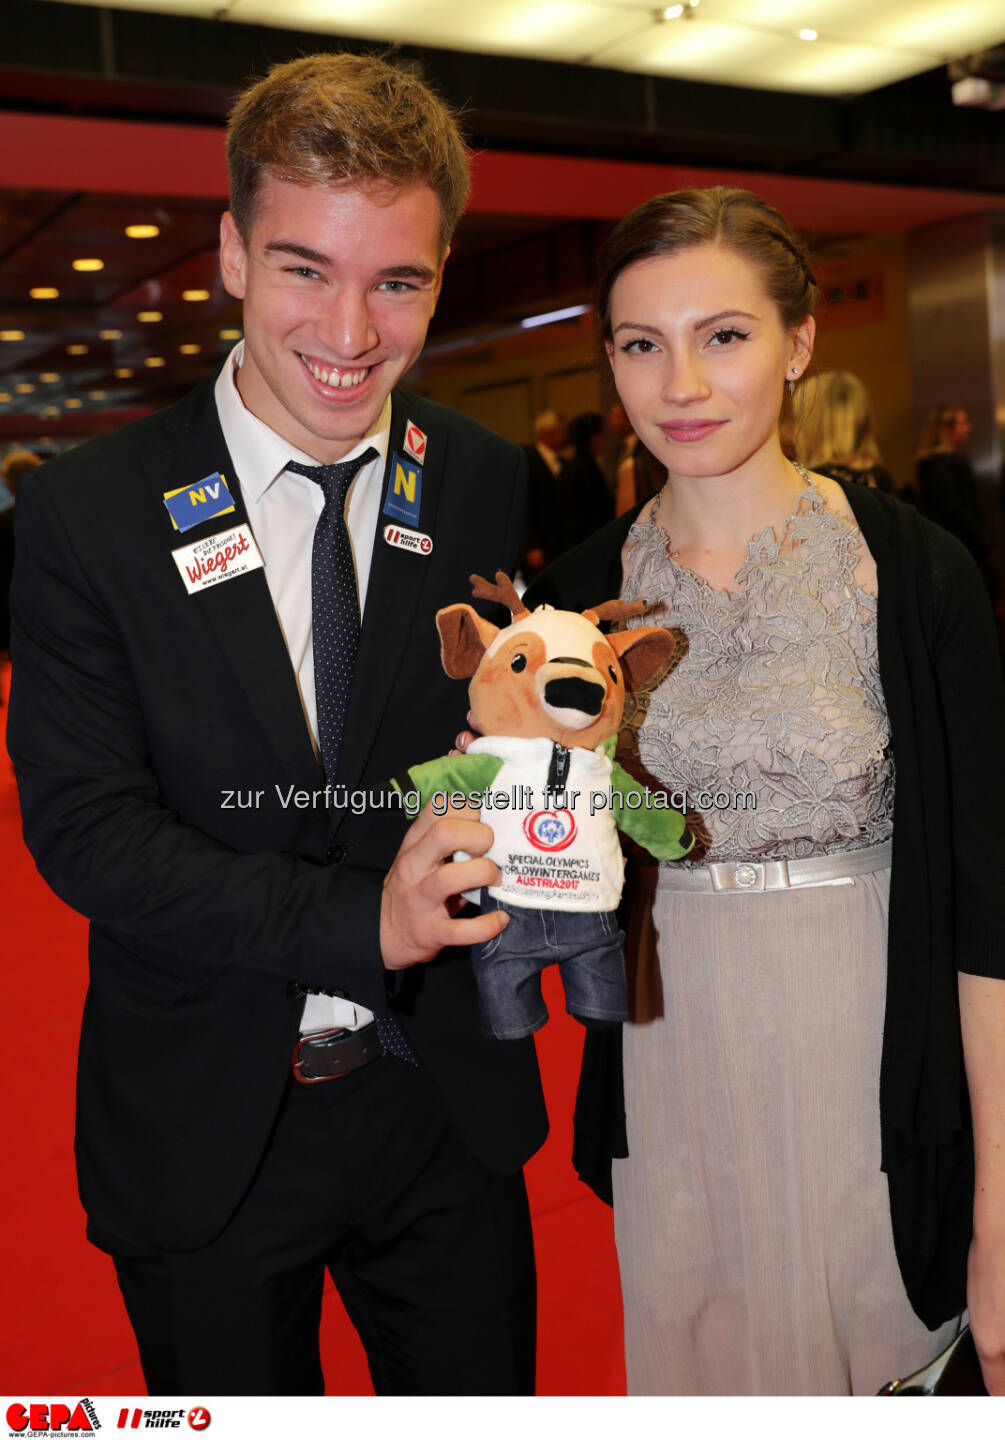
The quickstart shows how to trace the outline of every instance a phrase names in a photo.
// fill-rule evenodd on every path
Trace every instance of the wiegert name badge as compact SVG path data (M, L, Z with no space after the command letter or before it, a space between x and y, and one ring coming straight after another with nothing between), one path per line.
M199 481L196 485L183 487L164 493L163 500L175 529L181 532L221 515L234 512L236 506L222 474L217 472Z
M263 567L264 562L250 529L246 523L225 532L214 534L171 552L189 595Z

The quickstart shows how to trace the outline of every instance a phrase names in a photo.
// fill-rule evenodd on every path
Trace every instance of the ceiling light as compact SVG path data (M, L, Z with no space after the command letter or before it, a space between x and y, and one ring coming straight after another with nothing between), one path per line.
M33 392L35 388L34 384L27 382L22 382L15 385L15 391L20 394L29 394Z
M160 322L163 318L162 312L154 310L138 312L137 318L140 322L147 323L153 323Z
M12 395L8 392L0 392L0 403L6 403L12 400Z
M77 271L82 272L95 272L104 269L104 261L98 258L80 258L72 261L72 268Z
M528 317L520 321L521 328L526 329L546 325L585 314L589 311L590 306L584 304L569 307Z
M119 379L128 379L134 377L134 370L127 367L116 368L114 372L115 377Z
M182 299L189 302L199 302L208 300L210 297L210 291L203 289L188 289L183 292Z
M226 340L239 340L243 333L238 329L224 329L219 332L219 338Z
M25 340L25 332L18 330L10 329L12 330L0 330L0 341L9 342L15 342Z
M88 354L88 346L83 344L72 344L65 346L66 354L76 356Z
M107 398L106 392L102 390L95 390L88 392L88 398L95 401L101 401Z
M99 332L99 338L103 340L110 341L117 340L122 338L122 334L121 330L115 329L104 329Z
M45 300L58 298L60 293L58 289L54 287L35 287L30 290L31 299Z
M133 224L125 227L125 233L127 237L138 239L153 238L160 234L160 230L158 226L151 224Z
M74 409L82 407L83 403L79 398L72 397L66 399L65 404L66 408Z
M193 343L179 345L179 353L187 355L199 354L201 349L200 345Z
M673 20L682 16L686 7L682 4L675 4L670 6L663 11L663 19L667 21Z
M818 39L818 32L811 28L804 28L799 31L799 38L805 41L810 42L814 41Z
M159 368L165 366L166 360L162 357L155 356L145 357L144 364L150 368Z
M57 418L60 414L60 408L57 406L49 406L42 410L42 415L47 418Z
M60 377L59 372L44 372L39 374L39 381L46 383L54 383L59 381Z

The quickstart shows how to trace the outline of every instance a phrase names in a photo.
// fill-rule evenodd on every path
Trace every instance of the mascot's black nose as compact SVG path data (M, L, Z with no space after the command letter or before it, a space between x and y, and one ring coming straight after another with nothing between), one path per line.
M606 694L605 688L601 685L575 677L560 677L546 682L544 689L544 700L550 707L577 710L589 715L598 715L602 709Z

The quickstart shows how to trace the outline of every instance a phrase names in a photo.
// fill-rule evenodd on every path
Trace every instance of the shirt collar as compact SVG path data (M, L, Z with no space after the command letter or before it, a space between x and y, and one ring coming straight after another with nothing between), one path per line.
M224 437L245 501L257 502L293 459L307 466L318 467L318 460L295 447L246 408L237 389L235 376L243 360L244 344L242 339L229 354L215 383L215 400ZM371 447L377 450L382 469L386 462L389 446L391 418L391 398L389 394L371 429L343 459L349 460Z

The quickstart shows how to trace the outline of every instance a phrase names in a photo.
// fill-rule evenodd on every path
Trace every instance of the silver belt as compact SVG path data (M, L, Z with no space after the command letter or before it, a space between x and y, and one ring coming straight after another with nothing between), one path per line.
M758 862L743 860L714 862L688 868L667 865L638 867L637 874L642 883L652 888L711 893L753 893L785 889L854 884L854 876L889 868L892 857L892 840L859 850L803 859Z

